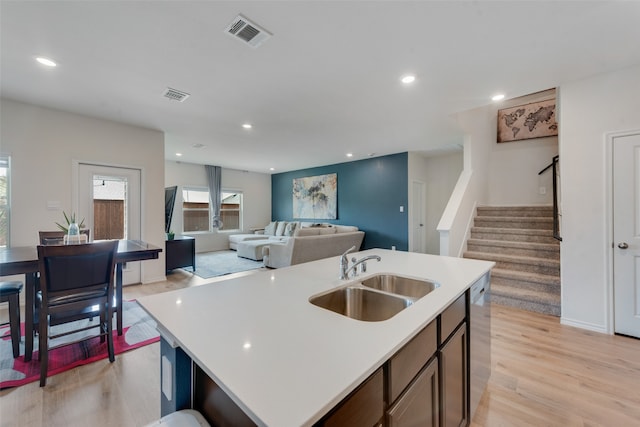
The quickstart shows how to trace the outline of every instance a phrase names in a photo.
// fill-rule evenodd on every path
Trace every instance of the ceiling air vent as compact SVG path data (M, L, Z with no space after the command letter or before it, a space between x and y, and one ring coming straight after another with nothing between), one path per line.
M167 88L162 95L172 100L179 101L177 102L182 102L186 100L190 95L188 93L171 88Z
M249 20L242 15L238 15L225 30L228 34L241 40L255 49L272 36L269 32Z

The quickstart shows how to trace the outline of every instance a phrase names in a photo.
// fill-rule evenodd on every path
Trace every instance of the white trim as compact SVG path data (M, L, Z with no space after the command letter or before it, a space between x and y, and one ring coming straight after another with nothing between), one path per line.
M610 334L607 329L607 327L603 325L599 325L591 323L578 320L570 319L561 316L560 323L564 325L571 326L596 332L606 334Z
M475 219L477 211L477 201L478 200L474 201L466 227L463 239L462 239L460 247L457 254L457 257L462 257L467 247L467 243L470 238L470 230Z

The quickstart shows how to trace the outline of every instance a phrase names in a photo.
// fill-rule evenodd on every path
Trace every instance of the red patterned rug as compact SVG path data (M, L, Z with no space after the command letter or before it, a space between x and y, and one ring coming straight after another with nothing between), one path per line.
M159 341L159 335L156 329L156 324L140 306L134 301L123 301L123 335L118 336L114 326L114 349L115 355ZM34 352L31 362L24 362L24 324L21 324L23 337L20 346L21 354L17 359L13 359L11 341L9 337L0 339L0 389L20 386L27 383L39 380L40 370L38 355L38 343L37 336L34 340ZM49 352L49 359L48 376L50 377L78 366L88 364L108 357L106 341L101 344L98 336L89 340L58 348ZM78 339L78 335L74 334L61 338L57 341L52 340L51 345L57 345L64 339L71 341ZM8 334L8 326L0 328L0 335ZM55 333L68 326L61 325L51 329ZM95 330L85 332L90 335L97 333ZM79 322L89 322L87 319Z

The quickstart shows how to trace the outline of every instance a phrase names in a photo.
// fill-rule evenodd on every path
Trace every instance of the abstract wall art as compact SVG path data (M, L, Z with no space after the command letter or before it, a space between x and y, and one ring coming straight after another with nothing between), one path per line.
M293 218L300 219L337 219L337 174L332 174L322 175L293 179Z

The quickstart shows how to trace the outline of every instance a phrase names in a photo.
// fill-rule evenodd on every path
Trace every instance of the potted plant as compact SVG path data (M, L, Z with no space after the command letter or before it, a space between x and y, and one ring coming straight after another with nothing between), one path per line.
M175 234L173 230L170 230L166 235L167 240L174 240Z
M79 225L76 220L76 216L75 212L68 216L63 210L63 214L65 219L66 225L61 224L56 221L56 225L63 231L67 234L76 235L74 234L79 234L79 230L85 228L84 217Z

